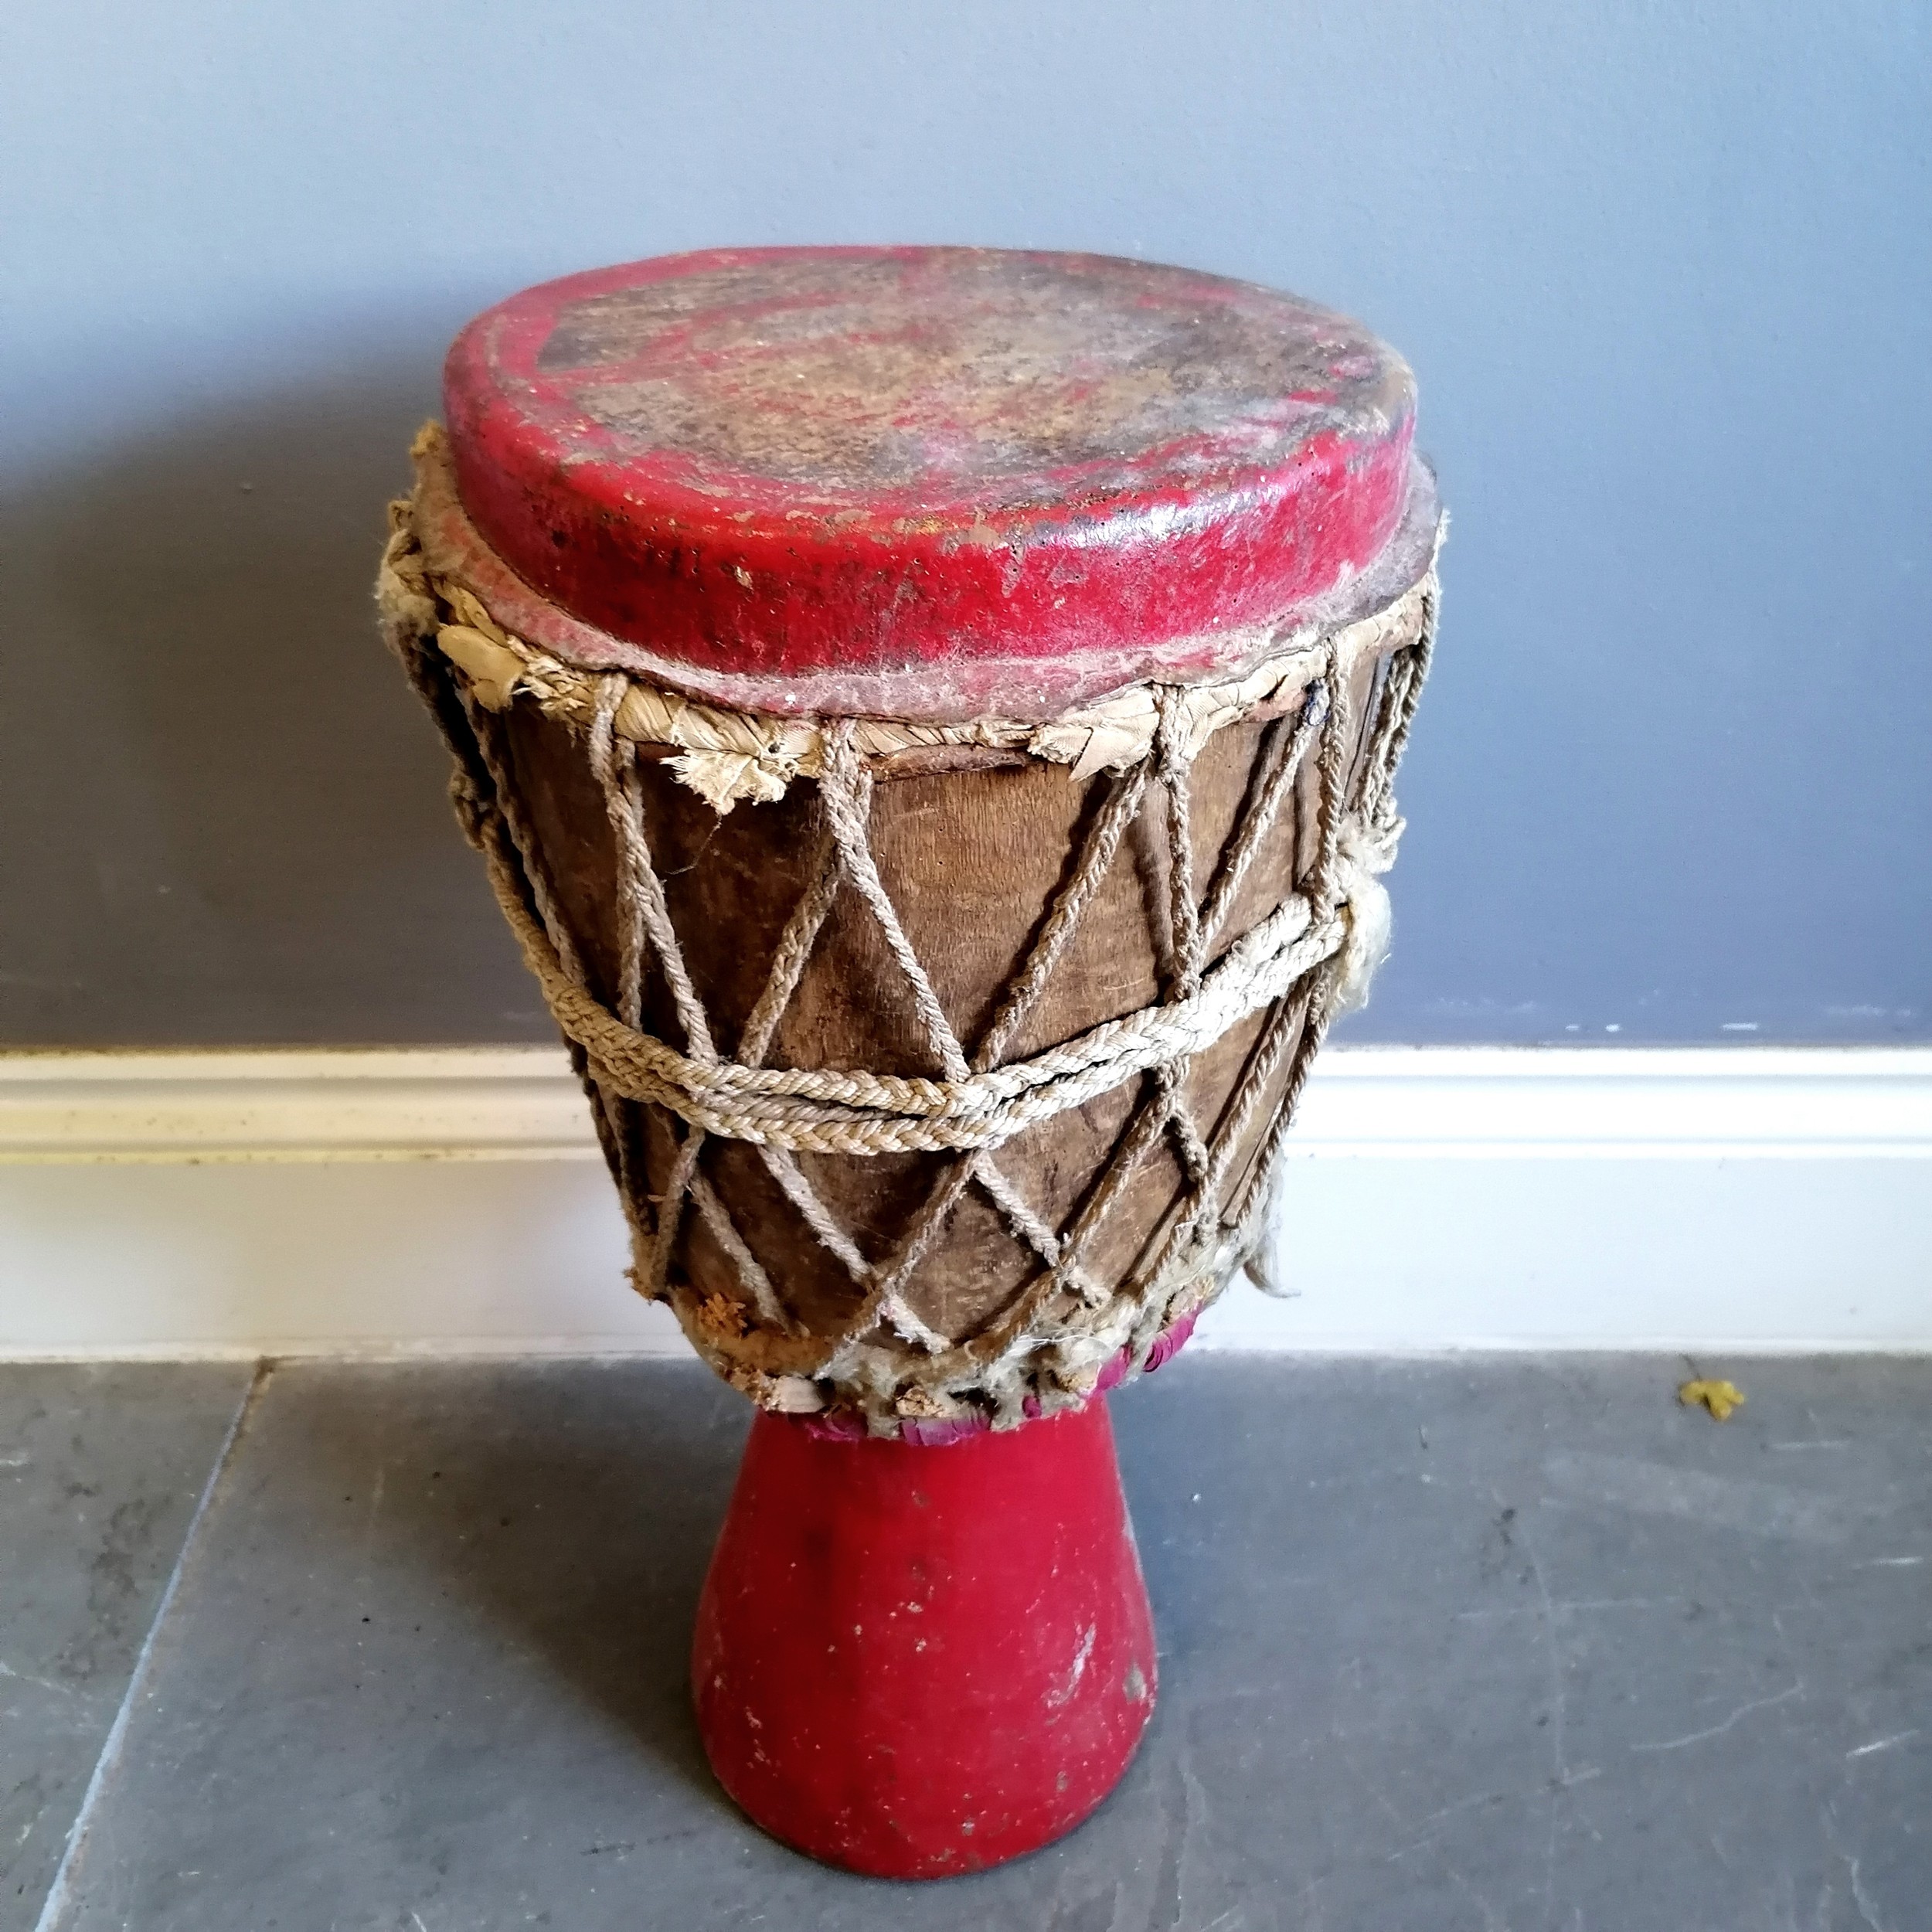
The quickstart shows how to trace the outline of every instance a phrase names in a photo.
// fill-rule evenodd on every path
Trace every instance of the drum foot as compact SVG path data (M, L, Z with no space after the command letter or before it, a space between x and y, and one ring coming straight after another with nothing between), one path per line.
M709 1760L730 1796L770 1835L824 1862L875 1876L927 1879L982 1869L1038 1849L1071 1829L1097 1808L1124 1772L1154 1706L1155 1656L1150 1610L1123 1498L1105 1401L1077 1412L937 1447L817 1436L795 1419L758 1414L699 1607L692 1665L698 1719Z

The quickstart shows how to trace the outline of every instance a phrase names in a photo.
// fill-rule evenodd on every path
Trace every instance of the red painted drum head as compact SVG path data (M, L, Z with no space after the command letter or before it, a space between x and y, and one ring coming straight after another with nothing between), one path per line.
M437 511L440 540L461 550L501 621L577 663L628 670L747 708L928 717L1043 716L1149 675L1190 682L1236 674L1304 631L1359 615L1406 587L1426 566L1436 524L1433 488L1411 454L1414 384L1402 359L1352 321L1284 294L1179 269L1097 257L944 248L711 250L588 273L527 290L469 324L448 356L444 388L454 487Z

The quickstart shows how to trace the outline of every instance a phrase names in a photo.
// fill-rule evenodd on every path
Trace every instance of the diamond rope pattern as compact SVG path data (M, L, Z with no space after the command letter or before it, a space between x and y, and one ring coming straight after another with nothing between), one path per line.
M612 835L620 959L614 1019L639 1039L646 975L654 967L670 995L689 1063L727 1073L762 1069L840 890L848 887L868 909L947 1083L994 1073L1049 985L1132 827L1158 794L1167 842L1164 998L1140 1021L1199 1007L1213 951L1257 855L1268 845L1312 756L1318 815L1314 862L1274 920L1294 912L1308 939L1287 950L1292 975L1267 998L1261 1029L1230 1092L1205 1132L1187 1104L1186 1077L1200 1043L1184 1032L1149 1060L1120 1135L1058 1227L1042 1216L992 1146L934 1138L944 1158L886 1257L869 1261L781 1138L743 1134L785 1201L858 1292L851 1314L832 1333L811 1335L699 1165L712 1130L687 1114L665 1180L653 1196L637 1168L639 1083L620 1075L580 1011L557 995L584 985L581 951L560 910L536 830L518 794L498 716L420 637L398 645L457 757L453 791L465 828L490 860L499 894L533 956L567 1034L631 1228L634 1284L648 1296L675 1298L679 1233L689 1203L734 1272L747 1307L766 1327L815 1344L809 1366L776 1406L818 1406L825 1384L880 1423L973 1396L991 1400L996 1423L1073 1398L1123 1347L1135 1367L1185 1299L1197 1307L1255 1248L1270 1172L1335 1005L1349 905L1343 873L1385 866L1400 828L1390 787L1426 672L1435 614L1430 594L1417 639L1382 659L1369 696L1373 721L1355 757L1346 679L1334 648L1299 706L1264 731L1247 797L1201 894L1196 876L1187 737L1177 689L1160 690L1158 724L1149 753L1112 778L1064 878L970 1051L951 1025L882 879L868 835L874 781L847 724L828 730L811 862L731 1062L723 1061L682 949L648 838L637 747L612 728L631 681L615 674L600 680L586 750ZM957 1335L934 1329L906 1300L906 1288L969 1189L977 1189L1035 1264L1006 1304ZM1165 1138L1184 1182L1151 1260L1114 1287L1082 1265L1143 1162ZM1277 1082L1272 1118L1240 1176L1233 1168ZM738 1372L722 1348L713 1364L764 1400L782 1393ZM761 1119L784 1107L850 1111L844 1102L764 1101ZM882 1345L887 1330L923 1360ZM894 1092L932 1083L879 1079ZM1059 1379L1049 1387L1033 1371L1044 1361Z

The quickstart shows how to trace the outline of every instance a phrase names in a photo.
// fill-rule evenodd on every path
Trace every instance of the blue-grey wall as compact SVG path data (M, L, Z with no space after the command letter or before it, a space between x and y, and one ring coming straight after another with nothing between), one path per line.
M1893 1040L1932 1034L1927 852L1932 721L1932 12L1922 0L1709 0L1682 5L1413 0L983 0L971 8L796 0L647 5L315 0L304 6L40 0L9 10L1 174L6 540L0 699L0 1041L104 1043L536 1039L548 1029L442 805L439 759L371 631L366 596L381 515L454 328L503 293L568 269L705 243L948 240L1146 254L1289 287L1359 314L1408 354L1422 382L1423 431L1454 510L1443 651L1406 773L1396 953L1357 1039Z

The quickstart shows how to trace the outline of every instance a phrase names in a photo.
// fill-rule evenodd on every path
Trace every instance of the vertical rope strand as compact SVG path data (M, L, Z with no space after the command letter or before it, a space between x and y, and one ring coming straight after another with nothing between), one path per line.
M1200 922L1205 944L1213 945L1254 859L1272 832L1284 804L1292 796L1301 768L1328 713L1326 682L1318 679L1309 688L1300 713L1292 723L1285 716L1272 725L1264 758L1277 752L1277 742L1285 735L1287 746L1276 756L1262 790L1239 824L1234 839L1210 891Z
M1318 762L1318 847L1308 893L1312 911L1318 919L1329 917L1335 910L1337 859L1341 828L1342 782L1351 706L1346 685L1335 651L1331 648L1327 678L1331 692L1328 715L1322 730Z
M848 719L830 733L827 765L821 790L847 876L872 910L882 935L906 979L930 1045L949 1080L964 1080L970 1073L962 1049L921 963L913 949L878 872L868 835L872 781L852 747L852 721Z
M1009 982L972 1056L973 1069L982 1071L992 1068L1029 1014L1045 985L1060 962L1088 906L1113 864L1125 832L1140 811L1148 783L1148 766L1145 760L1117 777L1088 834L1073 876L1053 905L1019 972Z

